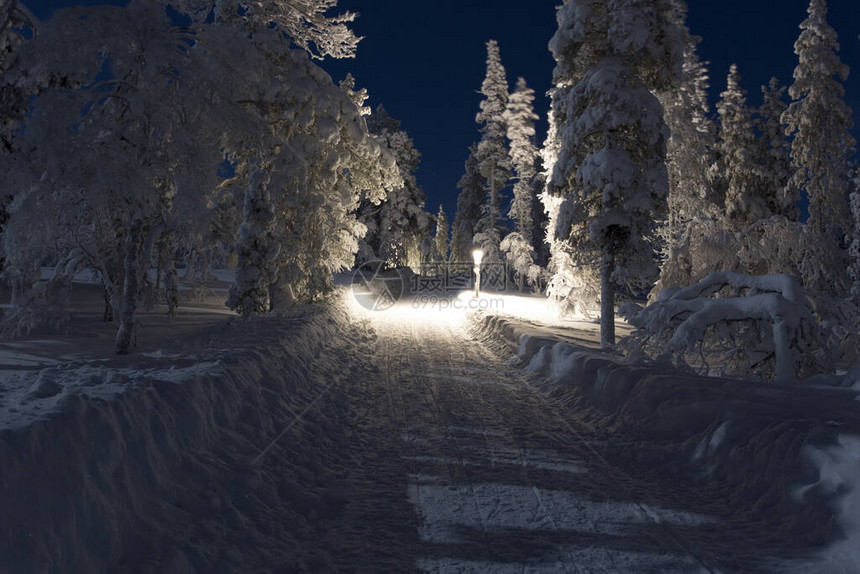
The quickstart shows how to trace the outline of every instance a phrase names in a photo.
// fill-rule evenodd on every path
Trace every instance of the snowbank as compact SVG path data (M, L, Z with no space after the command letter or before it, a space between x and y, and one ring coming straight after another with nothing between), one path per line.
M318 571L330 568L330 559L315 546L332 515L347 496L338 478L350 455L345 436L348 397L343 383L353 369L363 369L356 349L368 335L349 325L347 313L338 306L305 307L290 315L226 320L190 349L178 353L156 352L101 361L71 362L35 372L20 372L15 388L0 395L5 410L0 431L0 572L12 574L27 572L151 572L168 573L219 572Z
M526 322L509 317L485 315L473 320L473 333L500 352L516 352L516 362L535 375L541 389L570 407L580 421L613 437L613 456L645 462L659 472L680 476L724 495L728 507L745 509L791 540L801 540L809 548L845 539L822 556L830 564L834 563L833 554L839 552L840 565L853 558L853 572L860 568L856 551L860 537L860 519L856 499L860 476L860 456L854 436L860 435L860 404L856 401L858 390L803 384L772 384L694 376L625 363L622 358L536 330Z

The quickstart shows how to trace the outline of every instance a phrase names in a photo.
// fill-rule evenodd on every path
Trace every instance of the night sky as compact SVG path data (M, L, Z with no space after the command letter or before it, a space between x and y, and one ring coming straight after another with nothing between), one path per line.
M480 137L474 120L480 100L479 89L485 73L485 41L497 39L511 88L521 75L537 93L536 110L541 117L538 126L538 144L543 142L548 102L544 95L550 87L554 62L546 46L556 28L555 7L561 0L427 0L340 0L338 9L357 12L361 15L352 27L363 37L355 60L327 61L322 64L338 82L350 71L356 78L358 87L368 88L372 108L381 102L412 137L423 158L418 179L428 197L427 209L434 213L441 201L452 219L456 201L456 184L461 176L469 145ZM725 86L729 64L737 62L751 105L760 104L760 87L775 75L784 84L790 84L796 60L793 49L809 0L781 0L777 11L770 0L725 0L710 2L691 0L688 23L693 33L703 37L699 56L711 63L711 100L713 104ZM854 111L855 122L860 123L860 15L856 0L830 0L828 21L839 33L841 60L853 69L846 86L846 99ZM52 7L79 3L74 0L37 0L25 3L41 18L46 18ZM860 140L860 128L853 131Z
M546 112L550 103L544 95L550 87L554 61L546 45L556 29L555 8L561 0L431 0L417 3L408 0L341 0L338 6L361 14L353 28L364 37L355 60L324 64L337 82L350 70L356 78L358 86L368 88L372 108L382 102L390 114L403 122L402 127L411 135L423 157L418 179L428 197L427 209L433 213L443 203L451 221L456 204L457 186L470 144L479 138L478 127L474 122L481 97L478 92L485 73L485 40L497 39L511 88L521 75L537 93L536 110L541 117L538 126L538 144L542 143L546 130ZM710 62L712 105L725 88L730 63L737 62L751 105L761 103L760 87L774 75L784 84L790 84L796 59L792 48L807 14L808 0L781 0L777 11L770 0L722 0L718 2L694 0L690 3L688 23L692 33L704 37L699 49L700 58ZM829 0L828 22L839 32L841 60L853 69L846 86L846 100L854 111L855 122L860 122L860 11L856 0ZM860 128L853 131L860 140Z

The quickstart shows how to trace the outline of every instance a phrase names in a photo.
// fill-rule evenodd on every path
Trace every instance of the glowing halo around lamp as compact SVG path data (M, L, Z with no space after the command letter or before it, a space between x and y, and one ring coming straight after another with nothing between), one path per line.
M475 265L480 266L482 259L483 255L483 251L480 249L475 249L472 253Z
M480 249L475 249L472 253L475 265L474 272L476 277L475 284L475 298L479 298L480 290L480 267L483 255L483 251Z

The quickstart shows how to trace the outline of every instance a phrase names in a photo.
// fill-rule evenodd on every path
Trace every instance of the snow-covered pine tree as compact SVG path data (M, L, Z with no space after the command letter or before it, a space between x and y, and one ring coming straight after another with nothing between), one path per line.
M449 244L449 226L447 216L441 204L440 204L436 219L436 229L434 239L436 251L437 254L443 263L448 260Z
M548 184L552 176L561 148L561 139L558 132L560 127L555 118L554 106L559 105L559 88L553 87L550 91L552 105L548 113L548 132L540 152L543 168L541 175L544 185L538 196L546 219L546 226L543 238L548 247L549 256L546 269L548 278L546 289L547 296L559 306L559 312L563 315L578 314L589 317L599 301L599 278L595 280L592 267L578 265L573 261L568 243L561 238L555 237L560 208L563 202L563 194L551 192Z
M478 221L481 217L481 210L485 199L484 180L479 170L477 151L477 143L470 145L469 155L465 163L465 172L458 182L457 186L460 191L457 201L457 209L452 227L451 252L449 260L453 263L471 268L473 241Z
M487 70L480 92L484 97L480 103L480 111L475 118L480 127L481 137L477 145L476 156L478 170L484 181L485 200L481 210L481 216L475 227L474 245L481 247L484 253L483 257L486 267L495 270L483 279L486 285L500 286L505 276L499 272L503 260L500 251L501 237L506 228L501 210L502 192L511 176L511 167L506 138L506 127L504 115L508 100L508 87L505 70L501 62L498 44L494 39L487 42Z
M793 73L794 81L788 91L793 101L782 117L792 141L791 154L793 172L788 184L793 188L805 191L809 198L809 224L818 234L839 240L851 227L848 204L848 160L853 154L855 142L849 131L854 125L851 111L844 101L844 88L841 82L848 78L849 69L838 57L839 45L836 31L827 23L827 5L825 0L811 0L808 9L808 17L800 25L801 32L794 46L799 61Z
M539 162L539 153L534 143L535 129L534 123L538 118L533 109L534 91L528 87L524 78L519 78L514 91L510 96L504 116L507 127L507 136L510 142L510 157L516 179L513 191L513 198L508 214L509 219L514 223L514 231L507 235L500 246L505 255L505 259L520 291L527 280L530 285L535 285L535 280L540 277L540 269L532 269L535 265L534 238L534 217L535 205L538 201L535 191L535 182L537 178Z
M759 159L761 176L762 196L766 199L770 212L775 215L781 215L791 221L797 221L799 216L797 205L800 199L797 189L788 187L787 183L790 176L790 144L785 135L785 128L782 122L782 117L789 105L783 99L787 87L781 86L777 78L772 77L767 86L761 86L763 101L755 118L759 137Z
M559 199L553 238L574 264L594 266L599 260L601 303L601 346L608 347L614 345L615 285L622 282L646 282L656 276L652 238L654 223L665 212L668 184L665 160L667 133L662 107L650 89L664 89L680 74L682 51L676 42L668 42L667 24L656 1L637 0L569 0L557 11L558 29L549 44L557 63L554 75L553 116L559 140L559 152L546 193Z
M721 98L717 105L717 109L720 119L717 144L718 160L717 177L725 192L725 214L728 227L737 231L743 230L751 224L770 216L766 200L761 194L761 167L758 163L757 145L751 111L747 103L747 91L740 85L741 79L736 64L732 64L727 79L727 89L720 94Z

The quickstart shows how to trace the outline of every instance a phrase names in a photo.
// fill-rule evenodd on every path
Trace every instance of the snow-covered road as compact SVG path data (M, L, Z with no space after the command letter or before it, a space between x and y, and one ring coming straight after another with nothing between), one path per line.
M364 328L375 334L374 371L353 392L366 395L351 402L361 407L362 452L354 452L353 493L339 530L339 566L345 570L416 569L433 572L679 572L714 571L730 565L749 571L763 565L746 562L740 536L720 518L700 513L705 506L720 506L678 485L660 483L633 468L623 468L602 456L602 442L546 395L534 388L521 370L509 364L469 336L465 326L455 319L435 320L431 314L413 314L405 307L369 314Z
M152 345L133 356L96 361L79 358L41 371L22 371L0 388L8 428L0 432L0 503L7 528L0 533L0 573L157 572L162 574L324 572L857 572L809 559L836 540L841 553L853 558L856 538L845 538L827 503L846 491L852 462L835 449L836 428L856 434L854 411L837 391L782 389L729 381L697 381L666 373L625 388L629 373L548 380L511 362L511 347L522 330L532 331L530 369L547 353L536 345L559 337L586 350L591 337L589 324L544 325L532 301L507 301L530 319L524 324L494 313L470 324L463 309L398 305L385 311L365 312L345 289L328 304L294 309L294 313L212 323L184 349L173 353ZM609 402L600 410L581 398L599 387ZM609 359L599 353L584 353L579 373ZM678 436L695 419L701 429ZM820 464L802 463L810 452Z

